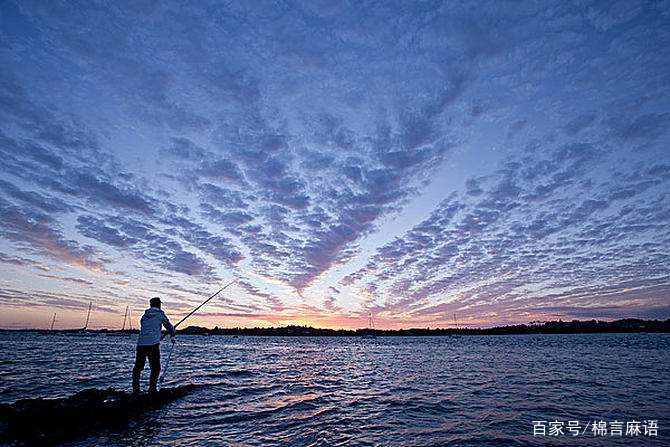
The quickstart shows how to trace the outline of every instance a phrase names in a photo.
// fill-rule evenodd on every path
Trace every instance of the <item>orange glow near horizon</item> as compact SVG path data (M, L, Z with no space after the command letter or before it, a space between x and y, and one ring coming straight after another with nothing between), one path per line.
M230 328L238 327L243 328L267 327L304 326L325 329L345 329L354 330L368 327L368 315L340 315L312 313L304 314L299 313L223 316L218 316L205 312L197 313L184 322L181 328L192 326ZM457 324L447 316L418 319L413 319L408 316L391 316L379 315L374 318L374 328L391 330L415 328L441 328L470 327L475 328L510 325L540 321L559 320L560 315L526 311L513 315L509 315L503 319L494 311L475 317L465 315L459 316ZM56 313L55 329L75 329L84 327L87 309L62 309L41 305L36 305L29 308L14 306L0 306L0 329L49 329L54 312ZM93 329L121 329L125 310L125 304L114 311L107 308L101 311L94 306L88 328ZM133 328L139 328L139 320L145 309L138 306L130 308ZM172 312L168 305L163 309L174 324L189 312L187 311ZM563 316L563 320L573 320L568 316ZM601 320L611 320L611 318L601 318ZM126 328L131 323L126 322Z

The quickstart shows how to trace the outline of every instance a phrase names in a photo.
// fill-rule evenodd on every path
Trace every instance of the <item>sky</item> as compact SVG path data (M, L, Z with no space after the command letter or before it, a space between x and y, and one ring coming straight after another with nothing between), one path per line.
M670 318L670 1L311 1L190 2L154 1L80 2L1 0L0 11L0 328L49 327L55 312L57 328L83 327L89 302L94 302L89 328L120 328L128 305L135 325L151 296L162 296L166 313L175 321L228 281L237 281L187 322L212 327L300 325L341 328L367 327L369 314L378 328L482 326L564 319Z

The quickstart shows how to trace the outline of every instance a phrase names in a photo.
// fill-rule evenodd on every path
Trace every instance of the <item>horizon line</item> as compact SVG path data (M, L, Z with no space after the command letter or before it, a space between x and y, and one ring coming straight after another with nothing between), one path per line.
M646 319L635 317L628 317L616 319L600 319L592 318L588 319L552 320L536 321L490 326L471 326L427 327L387 328L372 328L368 327L352 328L345 328L321 327L309 325L299 325L291 324L283 326L238 326L222 327L216 326L212 327L195 325L190 325L176 331L183 333L190 328L209 331L220 330L273 330L293 328L298 328L322 331L357 332L365 331L372 332L396 332L416 330L447 331L472 330L489 330L518 327L537 327L553 323L567 324L576 322L581 323L591 322L611 324L626 321L665 323L670 322L670 318ZM18 328L0 327L0 331L26 331L59 332L88 331L86 332L139 332L139 328L125 329L104 327L96 328L90 328L76 327L55 329L22 327Z

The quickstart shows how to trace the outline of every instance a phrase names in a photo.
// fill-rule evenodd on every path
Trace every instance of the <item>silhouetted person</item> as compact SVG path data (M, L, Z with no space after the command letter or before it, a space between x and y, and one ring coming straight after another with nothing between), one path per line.
M150 385L149 392L153 393L157 392L157 383L160 372L160 354L161 326L165 326L171 336L171 340L174 344L175 329L165 314L161 309L161 302L160 298L156 297L150 299L150 308L147 309L141 319L141 328L137 343L136 358L133 370L133 393L140 393L140 375L145 365L146 358L148 357L151 371L150 376Z

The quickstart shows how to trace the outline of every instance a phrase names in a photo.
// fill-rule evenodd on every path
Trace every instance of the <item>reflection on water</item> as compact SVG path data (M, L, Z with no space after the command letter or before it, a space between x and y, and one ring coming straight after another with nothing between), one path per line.
M545 445L549 438L532 438L532 420L622 420L659 419L659 438L640 440L643 445L670 445L666 435L670 412L667 396L670 389L670 336L651 334L600 334L594 335L517 336L444 338L361 338L179 337L165 386L197 382L210 385L158 411L148 413L126 427L78 440L71 445L284 445L301 446L332 445ZM78 337L5 332L0 335L0 400L7 402L26 397L66 396L84 388L130 388L130 374L134 357L133 337ZM577 443L592 445L628 445L631 439L595 439L586 435ZM565 437L551 444L575 445L575 439Z

